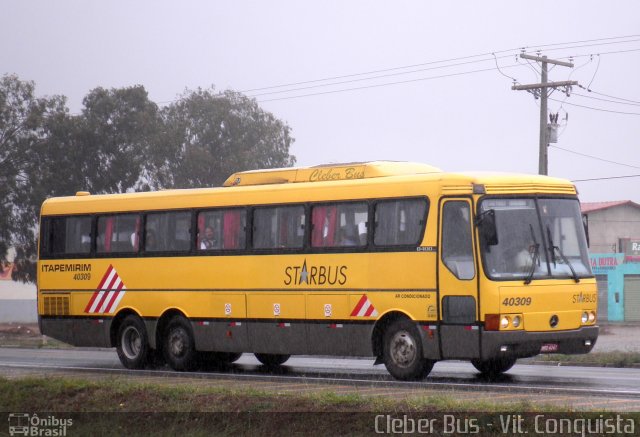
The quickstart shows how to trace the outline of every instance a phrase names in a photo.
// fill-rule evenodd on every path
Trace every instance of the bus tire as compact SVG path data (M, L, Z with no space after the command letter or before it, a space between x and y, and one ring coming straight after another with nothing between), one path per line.
M507 371L513 367L517 360L516 358L494 358L496 359L482 360L471 360L472 365L482 374L486 376L494 377L499 375Z
M290 357L290 355L278 354L254 353L255 357L264 365L268 367L276 367L281 365L285 363Z
M193 332L189 322L184 316L175 316L170 320L165 332L163 348L162 348L165 360L172 369L178 371L187 371L192 370L196 367L198 355L195 346L195 342Z
M422 379L427 376L433 367L434 361L424 358L421 340L415 323L407 319L403 318L395 321L386 328L383 337L383 359L385 366L390 374L395 378L399 380L417 380Z
M117 337L116 348L119 359L125 368L130 369L141 369L145 367L151 354L146 328L143 321L137 316L132 314L125 317L118 328Z

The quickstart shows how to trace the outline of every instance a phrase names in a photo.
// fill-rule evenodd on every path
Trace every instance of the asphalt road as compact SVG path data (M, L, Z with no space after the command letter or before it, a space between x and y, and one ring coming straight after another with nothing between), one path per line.
M59 373L69 374L123 376L131 379L146 378L167 380L183 378L192 378L204 381L265 387L298 386L308 390L310 386L332 386L344 391L344 387L352 387L354 391L397 393L409 390L412 394L442 391L461 395L466 398L475 393L480 397L515 399L531 397L545 402L558 403L576 408L585 407L624 411L640 411L640 369L626 369L518 364L497 380L490 381L482 378L469 363L453 361L438 362L427 379L419 382L399 382L390 377L383 366L373 366L373 359L340 359L317 357L293 357L278 370L270 370L261 365L251 354L245 354L234 364L223 369L211 367L196 372L184 373L174 372L165 367L160 369L139 371L130 371L123 368L117 358L115 350L95 349L36 349L0 348L0 375L11 376L26 374L48 375Z

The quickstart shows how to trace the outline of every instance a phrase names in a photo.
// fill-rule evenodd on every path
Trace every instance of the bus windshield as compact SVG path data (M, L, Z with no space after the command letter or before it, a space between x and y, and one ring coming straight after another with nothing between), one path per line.
M587 246L581 219L579 203L576 199L488 198L481 201L479 209L479 221L482 221L483 215L490 212L494 217L497 238L490 242L482 241L481 246L485 271L490 278L506 280L521 279L528 283L536 279L559 278L574 278L577 282L580 278L592 276L587 251Z

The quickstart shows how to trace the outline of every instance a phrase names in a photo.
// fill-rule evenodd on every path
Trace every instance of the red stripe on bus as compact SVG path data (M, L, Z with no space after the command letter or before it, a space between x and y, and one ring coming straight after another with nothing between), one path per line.
M111 312L111 307L120 293L121 293L123 286L124 288L124 284L121 280L120 283L115 293L113 294L106 307L105 310L106 314Z
M354 309L351 314L351 316L357 316L359 312L366 302L367 301L367 297L364 293Z
M113 265L110 265L98 286L96 290L92 296L84 311L86 313L88 313L91 307L105 283L109 275L113 269Z
M370 303L369 307L366 312L365 315L367 317L371 316L371 315L375 310L374 306Z
M108 295L110 290L112 289L114 284L119 278L119 277L116 272L111 281L107 286L103 288L104 292L96 307L95 312L101 312L100 309L104 303L104 302Z

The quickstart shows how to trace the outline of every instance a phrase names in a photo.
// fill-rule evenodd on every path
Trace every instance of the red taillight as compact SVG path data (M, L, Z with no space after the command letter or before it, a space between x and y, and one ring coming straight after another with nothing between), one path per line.
M498 331L499 329L500 319L500 315L498 314L486 314L485 317L485 321L484 323L486 332L487 331Z

